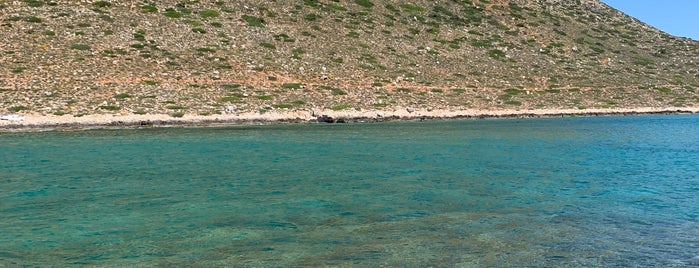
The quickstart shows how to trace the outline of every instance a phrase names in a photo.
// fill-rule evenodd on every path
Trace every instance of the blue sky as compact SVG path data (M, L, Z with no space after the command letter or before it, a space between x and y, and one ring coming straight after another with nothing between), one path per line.
M699 0L604 0L600 1L642 21L672 35L691 38L695 40L699 40L699 5Z

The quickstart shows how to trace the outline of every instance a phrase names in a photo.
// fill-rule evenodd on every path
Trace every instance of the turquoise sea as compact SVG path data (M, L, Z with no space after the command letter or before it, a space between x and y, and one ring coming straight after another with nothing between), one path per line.
M311 267L316 266L373 267L699 267L699 115L646 116L530 119L506 119L195 128L96 130L67 132L0 133L0 267Z

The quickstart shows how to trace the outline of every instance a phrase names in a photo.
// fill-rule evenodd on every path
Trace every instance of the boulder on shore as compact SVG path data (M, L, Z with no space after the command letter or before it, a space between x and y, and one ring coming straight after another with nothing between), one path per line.
M0 115L0 120L17 121L23 121L24 119L24 117L20 115L10 114L12 115Z

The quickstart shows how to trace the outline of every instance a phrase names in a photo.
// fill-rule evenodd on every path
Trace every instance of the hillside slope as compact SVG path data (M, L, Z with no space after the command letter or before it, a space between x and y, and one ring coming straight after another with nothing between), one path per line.
M198 114L202 115L251 111L330 109L390 109L407 107L445 109L487 109L586 108L699 106L699 42L671 36L623 14L595 0L523 0L399 1L389 0L219 1L44 1L38 0L0 1L0 84L0 112L80 115L100 113L127 114Z

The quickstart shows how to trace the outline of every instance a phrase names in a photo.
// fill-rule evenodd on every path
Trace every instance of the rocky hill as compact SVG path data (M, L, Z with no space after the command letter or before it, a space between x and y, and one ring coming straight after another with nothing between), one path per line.
M699 42L668 35L595 0L315 0L293 1L246 0L236 1L130 1L0 0L0 113L73 114L168 114L177 117L187 114L202 115L256 111L330 109L396 109L408 107L443 109L518 109L557 108L678 107L699 105Z

